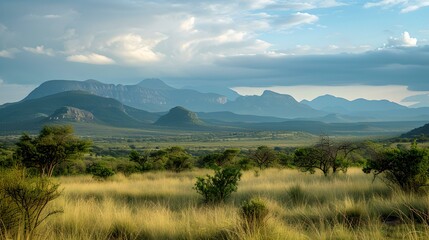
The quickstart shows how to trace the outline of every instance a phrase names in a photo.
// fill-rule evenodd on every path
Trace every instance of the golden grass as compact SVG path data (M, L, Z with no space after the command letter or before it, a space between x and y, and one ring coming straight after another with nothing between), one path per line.
M49 218L38 232L39 239L360 239L429 239L428 215L429 205L429 197L408 195L389 189L380 181L372 182L372 176L363 174L360 169L352 169L346 174L340 174L336 177L326 178L319 174L312 175L293 170L268 169L261 172L257 178L252 171L245 172L239 184L238 192L232 194L232 198L224 204L217 206L205 206L200 203L200 196L192 189L196 176L202 176L212 171L202 170L180 173L161 172L138 174L127 177L119 175L106 182L98 182L87 176L57 178L64 190L62 196L54 202L52 208L62 208L65 213ZM270 212L267 224L253 232L247 232L242 227L239 212L241 202L252 197L259 197L265 201Z

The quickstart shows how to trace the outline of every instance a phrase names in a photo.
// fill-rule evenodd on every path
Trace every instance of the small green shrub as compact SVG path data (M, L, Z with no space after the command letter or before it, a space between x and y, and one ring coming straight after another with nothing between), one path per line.
M197 192L203 196L205 203L217 203L224 202L232 193L237 191L237 186L242 174L241 173L240 169L234 168L228 168L220 169L220 168L215 170L215 175L213 176L208 175L205 177L197 177L197 181L195 184L194 188Z
M352 207L354 208L349 208L343 211L338 213L337 217L338 221L339 221L345 224L349 227L354 228L361 226L362 224L366 222L367 218L363 209L356 207Z
M88 170L92 174L94 179L99 180L105 180L110 177L114 175L115 173L113 170L105 166L98 163L95 163L91 165Z
M60 196L60 192L58 190L59 184L54 184L47 178L31 178L22 170L12 169L14 170L4 171L0 172L0 236L6 238L17 238L22 235L26 239L32 239L35 229L48 217L62 211L51 211L47 212L46 209L49 203Z
M257 229L261 228L262 227L266 224L269 212L267 208L265 203L261 200L256 198L252 198L251 200L243 202L240 209L240 215L243 221L243 226L246 231L253 232Z
M287 190L287 195L292 205L301 205L306 203L308 199L308 197L306 193L305 193L300 185L296 185L291 187Z

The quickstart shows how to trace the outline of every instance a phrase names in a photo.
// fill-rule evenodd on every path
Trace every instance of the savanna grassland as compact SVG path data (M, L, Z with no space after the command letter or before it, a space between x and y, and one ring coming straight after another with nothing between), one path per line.
M259 172L245 171L236 191L225 203L218 205L201 204L201 197L194 191L195 178L213 172L209 170L197 170L178 173L166 172L152 172L127 176L117 175L106 181L96 181L90 176L75 176L54 178L60 183L63 190L62 196L54 201L50 209L62 209L64 213L55 215L46 220L35 236L38 239L429 239L428 215L429 205L429 196L423 195L407 194L388 187L379 179L373 180L373 176L365 174L358 168L351 168L346 174L340 173L336 176L326 177L320 174L313 175L290 169L277 169L271 168ZM255 197L261 199L267 206L269 213L262 226L253 231L245 230L239 209L242 202Z

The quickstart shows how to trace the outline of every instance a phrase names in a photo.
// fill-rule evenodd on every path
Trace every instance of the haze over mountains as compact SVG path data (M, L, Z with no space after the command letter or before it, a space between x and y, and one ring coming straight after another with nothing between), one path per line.
M54 80L45 82L31 92L26 98L19 102L7 104L0 106L0 130L22 130L34 128L43 124L55 122L74 122L103 125L125 128L144 128L163 127L223 130L227 129L307 131L315 134L323 132L370 132L407 131L422 125L429 120L429 108L410 108L385 100L373 100L359 99L352 101L329 95L321 96L311 101L304 100L299 102L289 95L266 91L260 96L237 96L229 92L233 99L216 93L205 93L194 90L174 88L157 79L146 79L135 85L121 85L105 84L95 80L78 81L62 80Z
M208 112L227 111L239 114L285 118L302 118L330 122L386 121L401 121L422 120L429 119L429 108L410 108L385 100L373 100L359 99L351 101L330 95L321 96L311 101L304 100L299 102L289 95L266 91L260 96L237 96L230 93L233 99L216 93L205 93L194 90L174 88L157 79L146 79L135 85L123 85L105 84L95 80L78 81L64 80L54 80L43 83L28 95L25 100L38 98L65 91L80 90L104 97L113 98L128 106L152 112L164 112L176 106L181 106L195 112Z

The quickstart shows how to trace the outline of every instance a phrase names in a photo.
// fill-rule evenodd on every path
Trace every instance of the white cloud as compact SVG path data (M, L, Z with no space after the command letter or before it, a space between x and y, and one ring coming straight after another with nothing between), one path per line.
M107 41L105 49L115 55L121 58L125 62L133 64L153 62L156 62L162 59L163 55L153 49L162 41L166 39L166 37L160 34L154 38L145 38L137 34L131 33L129 34L117 36Z
M386 46L387 47L413 47L417 46L417 38L412 38L408 32L403 32L401 37L399 38L390 37Z
M44 15L43 18L50 19L54 19L59 18L62 16L53 14L47 14L49 15Z
M14 48L10 48L12 49L0 50L0 57L7 58L14 58L16 53L20 51L19 50Z
M111 64L115 63L113 59L107 57L99 54L93 53L89 53L91 54L72 55L67 57L66 60L72 62L77 62L91 64L102 65Z
M310 24L317 22L320 19L315 15L314 15L307 13L298 12L294 14L293 14L289 17L285 19L278 20L277 19L276 24L283 28L287 29L299 26L299 25Z
M267 7L270 8L281 9L292 10L298 10L298 11L314 9L321 8L328 8L342 6L347 4L340 2L339 2L335 0L315 0L299 1L291 0L293 1L289 1L278 3L276 3L270 6Z
M23 47L24 50L35 54L38 54L50 56L54 56L55 54L53 49L47 48L46 48L42 45L38 46L34 47L36 48L27 47Z
M195 17L191 17L182 22L180 26L181 30L188 32L196 32L196 30L194 28L195 21Z
M400 7L402 13L406 13L418 10L421 8L429 6L429 0L381 0L383 1L365 3L364 7L366 8L377 7L388 8L396 6Z

